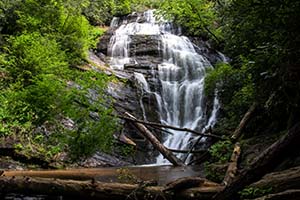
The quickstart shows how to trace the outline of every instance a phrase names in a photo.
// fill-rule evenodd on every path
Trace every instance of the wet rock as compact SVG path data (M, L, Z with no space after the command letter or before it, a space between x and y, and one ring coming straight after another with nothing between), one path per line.
M105 55L107 55L108 47L110 42L110 38L111 38L113 34L113 30L109 30L111 31L107 31L101 38L97 45L97 53L101 53Z
M197 53L204 56L212 65L214 65L218 62L226 60L229 60L224 55L212 48L208 42L203 40L202 38L196 37L189 37L190 40L194 43L194 47Z
M121 160L114 156L109 155L101 152L98 152L93 156L80 163L80 166L87 168L105 167L116 167L127 166L132 164Z
M162 51L160 47L161 45L161 37L158 35L131 35L130 38L131 41L129 45L130 51L129 50L130 54L131 57L150 56L157 57L161 57L162 53Z

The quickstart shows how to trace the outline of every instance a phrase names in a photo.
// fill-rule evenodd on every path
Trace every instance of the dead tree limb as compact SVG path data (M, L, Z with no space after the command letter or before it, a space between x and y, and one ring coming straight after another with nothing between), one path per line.
M241 133L248 122L251 118L257 106L256 102L255 104L254 102L252 105L243 117L242 120L241 120L239 125L235 130L231 137L232 140L235 141L240 137Z
M262 178L262 176L273 169L279 164L292 152L299 147L300 143L300 123L298 123L294 126L288 131L286 135L285 135L265 150L246 168L242 171L238 177L221 192L215 196L214 200L224 200L233 199L234 195L246 186Z
M241 148L239 143L236 143L234 147L233 153L232 153L231 157L230 162L227 169L223 182L222 182L225 186L231 183L236 175L237 173L237 165L239 157L241 153Z
M137 118L133 118L126 116L118 116L119 118L133 122L136 122L142 124L156 127L160 127L170 129L179 131L192 133L196 135L208 137L215 138L221 140L223 140L223 137L214 134L200 133L199 132L186 128L181 128L173 126L167 125L162 124L153 122L148 122L141 120L135 119Z
M144 125L138 122L133 122L134 124L141 133L161 154L169 161L175 166L184 166L184 163L179 159L170 151L163 145L160 142ZM126 112L125 115L126 115L130 118L135 119L135 117L130 114Z

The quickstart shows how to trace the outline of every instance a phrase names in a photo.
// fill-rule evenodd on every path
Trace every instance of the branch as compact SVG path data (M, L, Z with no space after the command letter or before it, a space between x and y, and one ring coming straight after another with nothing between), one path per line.
M232 140L235 141L240 137L242 131L248 122L251 118L257 106L256 102L255 104L254 102L252 105L243 117L242 120L241 120L239 125L236 129L231 137Z
M147 122L142 120L134 119L129 117L123 116L118 116L119 118L130 121L135 122L142 124L156 127L160 127L170 129L184 132L188 132L192 133L196 135L207 137L216 138L214 139L224 140L224 138L220 136L213 134L200 133L196 131L186 128L181 128L169 125L160 124L160 123L151 122Z
M185 154L196 153L194 154L199 153L204 153L208 150L190 150L192 149L188 150L184 150L172 149L168 148L169 151L176 153L187 153Z
M223 182L223 186L224 184L225 186L231 183L236 175L237 173L237 164L239 157L241 153L241 148L239 143L236 143L234 147L234 149L231 157L230 162L227 169Z
M155 148L169 161L175 166L184 166L184 163L179 159L170 151L163 145L160 142L144 125L138 122L134 121L133 123L140 132ZM135 119L135 117L130 114L126 112L125 115L129 116L127 117L130 118Z

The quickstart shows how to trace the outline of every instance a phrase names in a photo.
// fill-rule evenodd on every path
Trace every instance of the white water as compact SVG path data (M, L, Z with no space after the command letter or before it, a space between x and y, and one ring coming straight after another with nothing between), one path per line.
M161 123L170 125L180 127L201 131L212 126L216 123L216 117L219 106L219 101L215 96L213 110L209 116L208 122L205 114L204 95L204 80L206 69L212 67L210 63L204 56L200 55L196 52L192 43L187 37L174 35L181 31L176 29L169 23L157 24L153 15L153 11L148 11L144 13L147 22L138 23L140 17L134 22L129 23L124 20L121 25L115 32L110 42L109 53L111 57L111 66L115 69L123 70L124 64L131 63L136 63L135 59L130 57L129 53L130 35L135 35L139 34L146 35L158 35L162 38L161 43L163 62L158 67L159 78L162 87L161 91L151 91L145 77L139 73L133 74L144 91L150 93L154 93L156 97L160 113L160 117ZM173 134L165 136L163 145L171 149L188 149L197 138L193 138L192 134L171 130L167 130ZM168 163L161 155L157 157L157 164ZM117 26L119 22L118 19L114 19L112 23L113 28ZM177 156L182 159L186 159L184 154L178 154ZM187 160L191 159L188 156ZM146 120L146 113L144 117Z

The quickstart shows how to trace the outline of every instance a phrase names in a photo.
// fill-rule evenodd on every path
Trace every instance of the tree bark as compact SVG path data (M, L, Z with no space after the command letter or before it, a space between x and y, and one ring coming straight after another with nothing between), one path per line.
M287 155L292 151L298 148L300 144L300 123L299 123L289 130L287 134L274 143L268 148L264 151L246 168L242 171L238 177L221 192L214 197L215 200L226 200L231 199L242 189L246 186L260 179L265 174L273 169L284 160Z
M195 187L199 187L203 185L205 181L205 179L198 177L184 177L171 182L167 184L167 185L164 189L164 191L173 191L177 193L178 192L181 190L182 190Z
M254 199L257 200L295 200L299 199L300 195L300 190L286 190L288 191L280 192L282 193L271 194L258 198Z
M159 186L149 186L143 183L139 184L104 183L92 181L76 181L53 179L21 177L0 177L0 193L5 195L11 193L34 195L42 195L71 197L73 199L107 199L111 200L130 199L145 199L149 200L170 199L191 199L195 200L199 198L208 200L216 193L222 190L223 187L211 182L205 180L201 187L187 189L175 194L168 192L164 192L165 187Z
M278 193L286 190L293 189L300 189L300 166L282 171L271 173L266 175L260 180L250 185L250 187L265 189L271 187L272 189L272 193Z
M184 166L184 163L179 159L170 151L163 145L160 142L144 125L138 122L133 122L134 124L141 133L161 154L169 161L175 166ZM128 113L124 113L130 118L135 119L135 117Z
M236 175L237 173L237 166L238 160L240 156L241 152L241 148L239 143L236 143L234 147L234 149L231 157L230 162L227 169L223 182L223 186L224 184L225 186L231 183Z
M252 105L243 117L242 120L241 120L239 125L235 130L232 136L231 137L232 140L235 141L240 137L242 131L248 122L251 118L257 106L256 102L255 104L254 102Z

